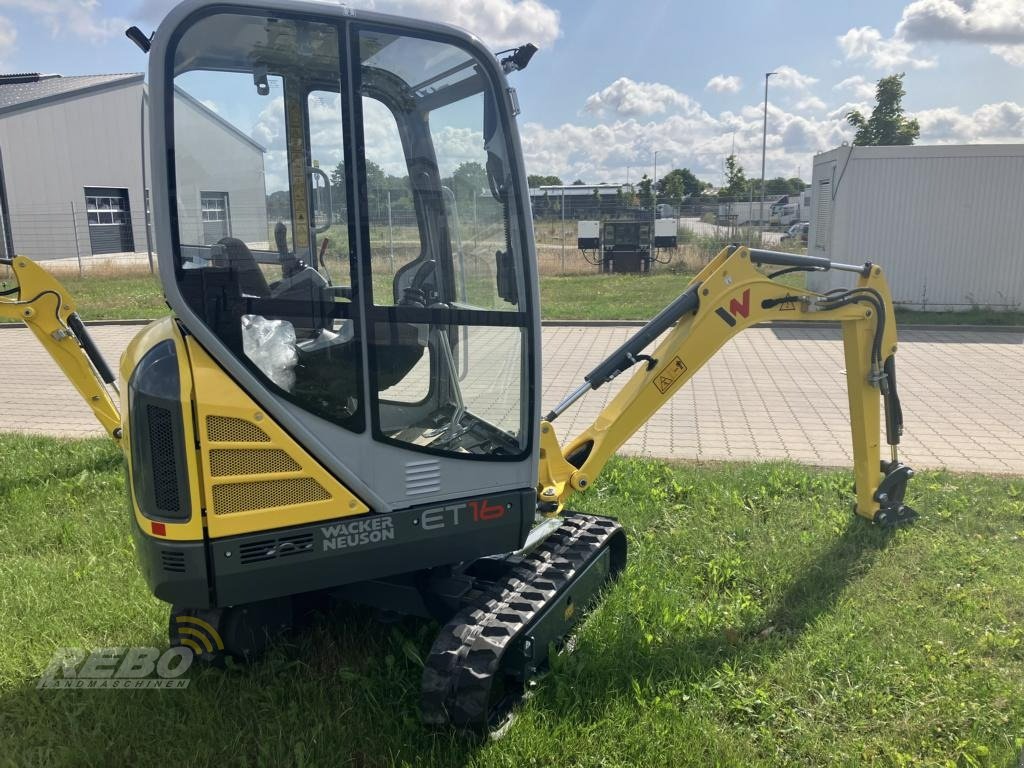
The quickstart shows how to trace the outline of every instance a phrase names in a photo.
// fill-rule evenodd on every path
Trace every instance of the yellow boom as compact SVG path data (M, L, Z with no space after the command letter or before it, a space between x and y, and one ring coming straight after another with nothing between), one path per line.
M904 522L917 515L901 501L911 470L898 462L897 446L903 425L895 385L896 330L891 295L881 268L870 263L859 266L833 264L824 259L731 246L722 250L691 282L675 302L586 377L586 381L541 422L540 500L550 514L560 510L570 493L588 488L612 454L684 385L729 339L758 322L770 320L836 321L842 324L853 446L857 515L885 524ZM587 429L561 448L551 422L587 391L595 389L637 363L641 367ZM855 289L824 295L780 284L756 265L783 266L772 275L790 271L840 268L860 274ZM881 459L881 406L884 401L891 456L884 464ZM664 333L651 355L640 352Z
M116 379L98 351L76 311L74 300L55 277L28 258L17 257L0 261L13 270L16 285L0 284L0 319L21 320L28 326L89 406L108 434L118 441L121 436L121 418L107 387L116 388Z

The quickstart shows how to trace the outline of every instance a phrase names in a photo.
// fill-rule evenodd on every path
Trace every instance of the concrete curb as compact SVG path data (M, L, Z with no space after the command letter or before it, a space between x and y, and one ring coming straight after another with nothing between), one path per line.
M898 323L898 330L927 331L982 332L992 331L1018 333L1024 333L1024 326L1014 325L967 325L944 324ZM541 326L554 327L593 327L597 328L620 327L642 327L646 321L614 320L543 320ZM754 324L754 328L840 328L839 324L834 322L798 321L770 321Z

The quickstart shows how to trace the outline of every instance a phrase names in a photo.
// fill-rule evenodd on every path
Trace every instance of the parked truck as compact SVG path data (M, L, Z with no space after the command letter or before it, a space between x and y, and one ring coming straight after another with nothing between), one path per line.
M784 195L771 205L769 223L783 227L808 220L810 211L811 193L811 188L809 187L801 193Z

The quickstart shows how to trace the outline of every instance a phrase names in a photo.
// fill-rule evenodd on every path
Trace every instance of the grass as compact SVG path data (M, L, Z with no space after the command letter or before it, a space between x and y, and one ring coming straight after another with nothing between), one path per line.
M679 295L697 267L686 260L646 276L585 274L579 275L540 275L542 317L546 320L648 320ZM158 278L145 272L135 271L120 275L110 267L80 278L76 275L60 275L61 280L75 298L81 315L87 320L136 319L157 318L169 313L162 294ZM897 309L897 320L903 323L931 324L1024 325L1024 311L994 311L975 309L957 312L923 312ZM793 287L802 287L802 275L782 277L780 281ZM391 286L381 279L374 289L388 293Z
M542 318L546 320L649 320L683 291L692 274L674 274L663 272L646 276L630 275L599 275L540 277Z
M0 435L0 626L6 651L0 659L0 764L59 766L115 764L149 765L540 766L1013 765L1024 735L1024 614L1021 551L1024 534L1024 482L922 471L912 482L912 502L923 514L914 528L893 532L878 530L848 514L850 474L784 464L680 466L634 459L613 461L594 488L577 500L580 510L620 516L631 540L629 566L581 629L575 654L560 658L503 739L483 745L420 727L415 714L422 659L437 629L423 621L378 626L366 610L342 607L246 670L189 672L191 686L183 691L38 691L34 683L58 647L165 646L166 607L150 596L133 563L119 454L109 443Z

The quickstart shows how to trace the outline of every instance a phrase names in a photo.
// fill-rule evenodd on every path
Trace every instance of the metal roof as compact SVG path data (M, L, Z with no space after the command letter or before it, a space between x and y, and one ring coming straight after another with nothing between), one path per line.
M36 106L41 102L48 102L80 93L143 79L143 73L129 73L71 76L49 75L34 73L11 75L0 75L0 113L29 106Z

